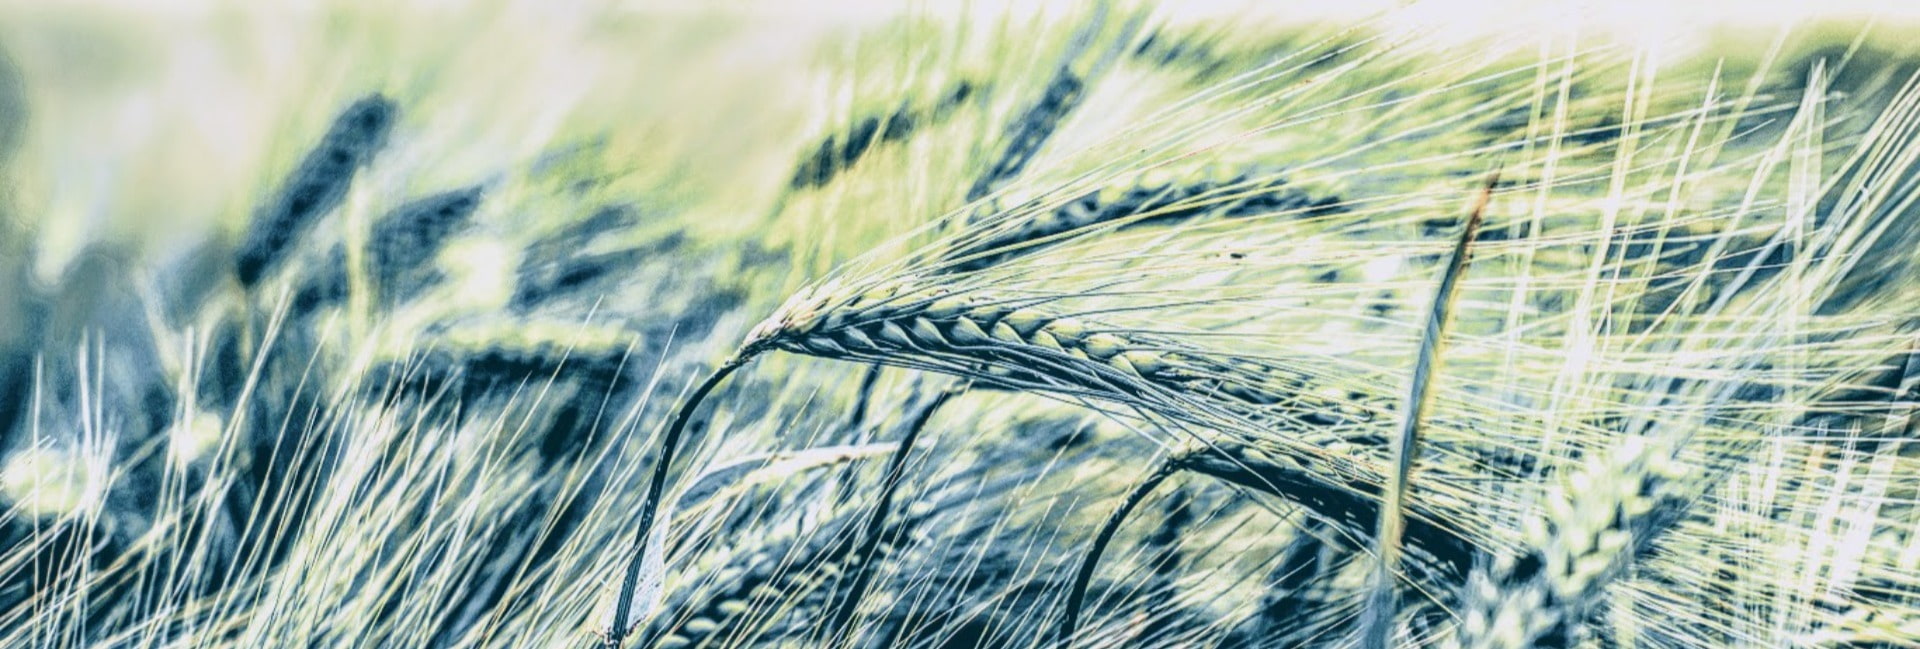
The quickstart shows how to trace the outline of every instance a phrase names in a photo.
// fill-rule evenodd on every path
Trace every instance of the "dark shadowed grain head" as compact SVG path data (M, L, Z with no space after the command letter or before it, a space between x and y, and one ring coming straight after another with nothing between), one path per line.
M278 266L292 245L320 219L342 202L355 175L384 145L396 117L397 107L382 95L372 95L357 100L341 112L318 144L304 157L275 194L257 213L237 251L236 272L242 286L252 286Z

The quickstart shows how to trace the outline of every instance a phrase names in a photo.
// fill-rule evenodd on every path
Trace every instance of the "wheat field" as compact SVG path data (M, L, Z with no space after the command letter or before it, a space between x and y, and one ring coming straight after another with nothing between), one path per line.
M1104 648L1917 647L1920 643L1920 16L1847 2L1784 16L1751 5L1419 2L1263 3L493 2L138 3L0 4L0 648Z

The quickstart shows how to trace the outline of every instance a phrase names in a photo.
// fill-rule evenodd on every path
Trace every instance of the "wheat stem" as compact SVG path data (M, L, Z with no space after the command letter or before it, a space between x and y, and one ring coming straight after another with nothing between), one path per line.
M1077 570L1066 597L1065 610L1056 634L1061 647L1071 647L1078 628L1078 622L1083 608L1085 595L1100 558L1121 525L1134 509L1161 483L1179 470L1185 453L1170 456L1136 486L1106 520Z
M631 608L645 560L650 532L662 498L668 473L685 429L701 402L728 376L751 360L753 354L734 354L724 362L695 389L678 409L667 430L644 498L631 554L615 606L611 625L603 638L603 646L609 649L620 649L626 637L638 621L631 619Z
M1362 625L1361 648L1366 649L1387 649L1398 604L1394 573L1398 565L1407 491L1420 440L1420 425L1429 400L1433 377L1437 374L1446 331L1450 323L1453 304L1488 202L1500 176L1496 170L1476 197L1436 292L1423 329L1423 338L1416 357L1399 431L1392 444L1392 472L1388 478L1374 541L1377 557Z
M886 522L892 508L892 502L904 477L907 458L920 433L937 410L953 397L964 391L964 387L958 385L942 390L931 398L914 413L888 466L877 502L868 522L862 531L862 543L849 562L852 567L851 580L835 608L828 628L838 635L842 644L850 641L853 635L848 627L867 591L874 572L872 564L877 560L877 552L886 530Z

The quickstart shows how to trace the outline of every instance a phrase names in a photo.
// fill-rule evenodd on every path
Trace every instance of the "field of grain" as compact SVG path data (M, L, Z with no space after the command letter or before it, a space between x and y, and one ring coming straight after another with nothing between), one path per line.
M1251 10L1218 3L537 3L100 3L0 5L0 649L788 647L963 649L1527 647L1920 647L1920 30L1920 23L1859 12L1789 18L1679 3L1601 14L1579 2L1470 13L1460 1Z

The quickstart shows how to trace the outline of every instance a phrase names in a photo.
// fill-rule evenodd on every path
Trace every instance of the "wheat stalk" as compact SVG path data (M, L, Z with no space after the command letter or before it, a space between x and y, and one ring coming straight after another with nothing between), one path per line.
M1065 609L1058 626L1057 639L1062 647L1072 648L1077 637L1085 595L1100 558L1123 522L1140 503L1165 480L1175 474L1188 457L1195 453L1195 449L1184 449L1165 458L1130 491L1098 531L1090 547L1075 573L1065 597Z
M887 467L873 511L861 532L861 544L849 559L853 566L849 584L831 607L827 627L829 634L843 642L850 642L852 638L850 624L865 596L873 577L877 553L881 547L893 501L905 477L907 457L926 424L942 405L963 391L966 387L957 385L939 391L910 413L904 425L905 431Z
M664 434L661 449L644 495L627 566L609 622L602 630L602 645L611 649L619 649L627 637L643 620L636 619L636 607L644 576L663 569L648 570L648 561L663 567L663 549L652 547L651 533L666 485L667 475L686 427L701 402L729 375L744 365L749 358L737 355L727 359L701 382L679 407Z
M1398 606L1394 573L1397 568L1404 525L1404 510L1414 464L1418 456L1420 425L1429 402L1432 381L1439 368L1440 357L1462 274L1470 261L1471 251L1499 176L1497 170L1475 198L1435 293L1423 330L1422 339L1412 371L1398 435L1391 442L1393 469L1385 488L1384 504L1373 540L1377 550L1376 565L1362 622L1361 647L1368 649L1386 649Z

